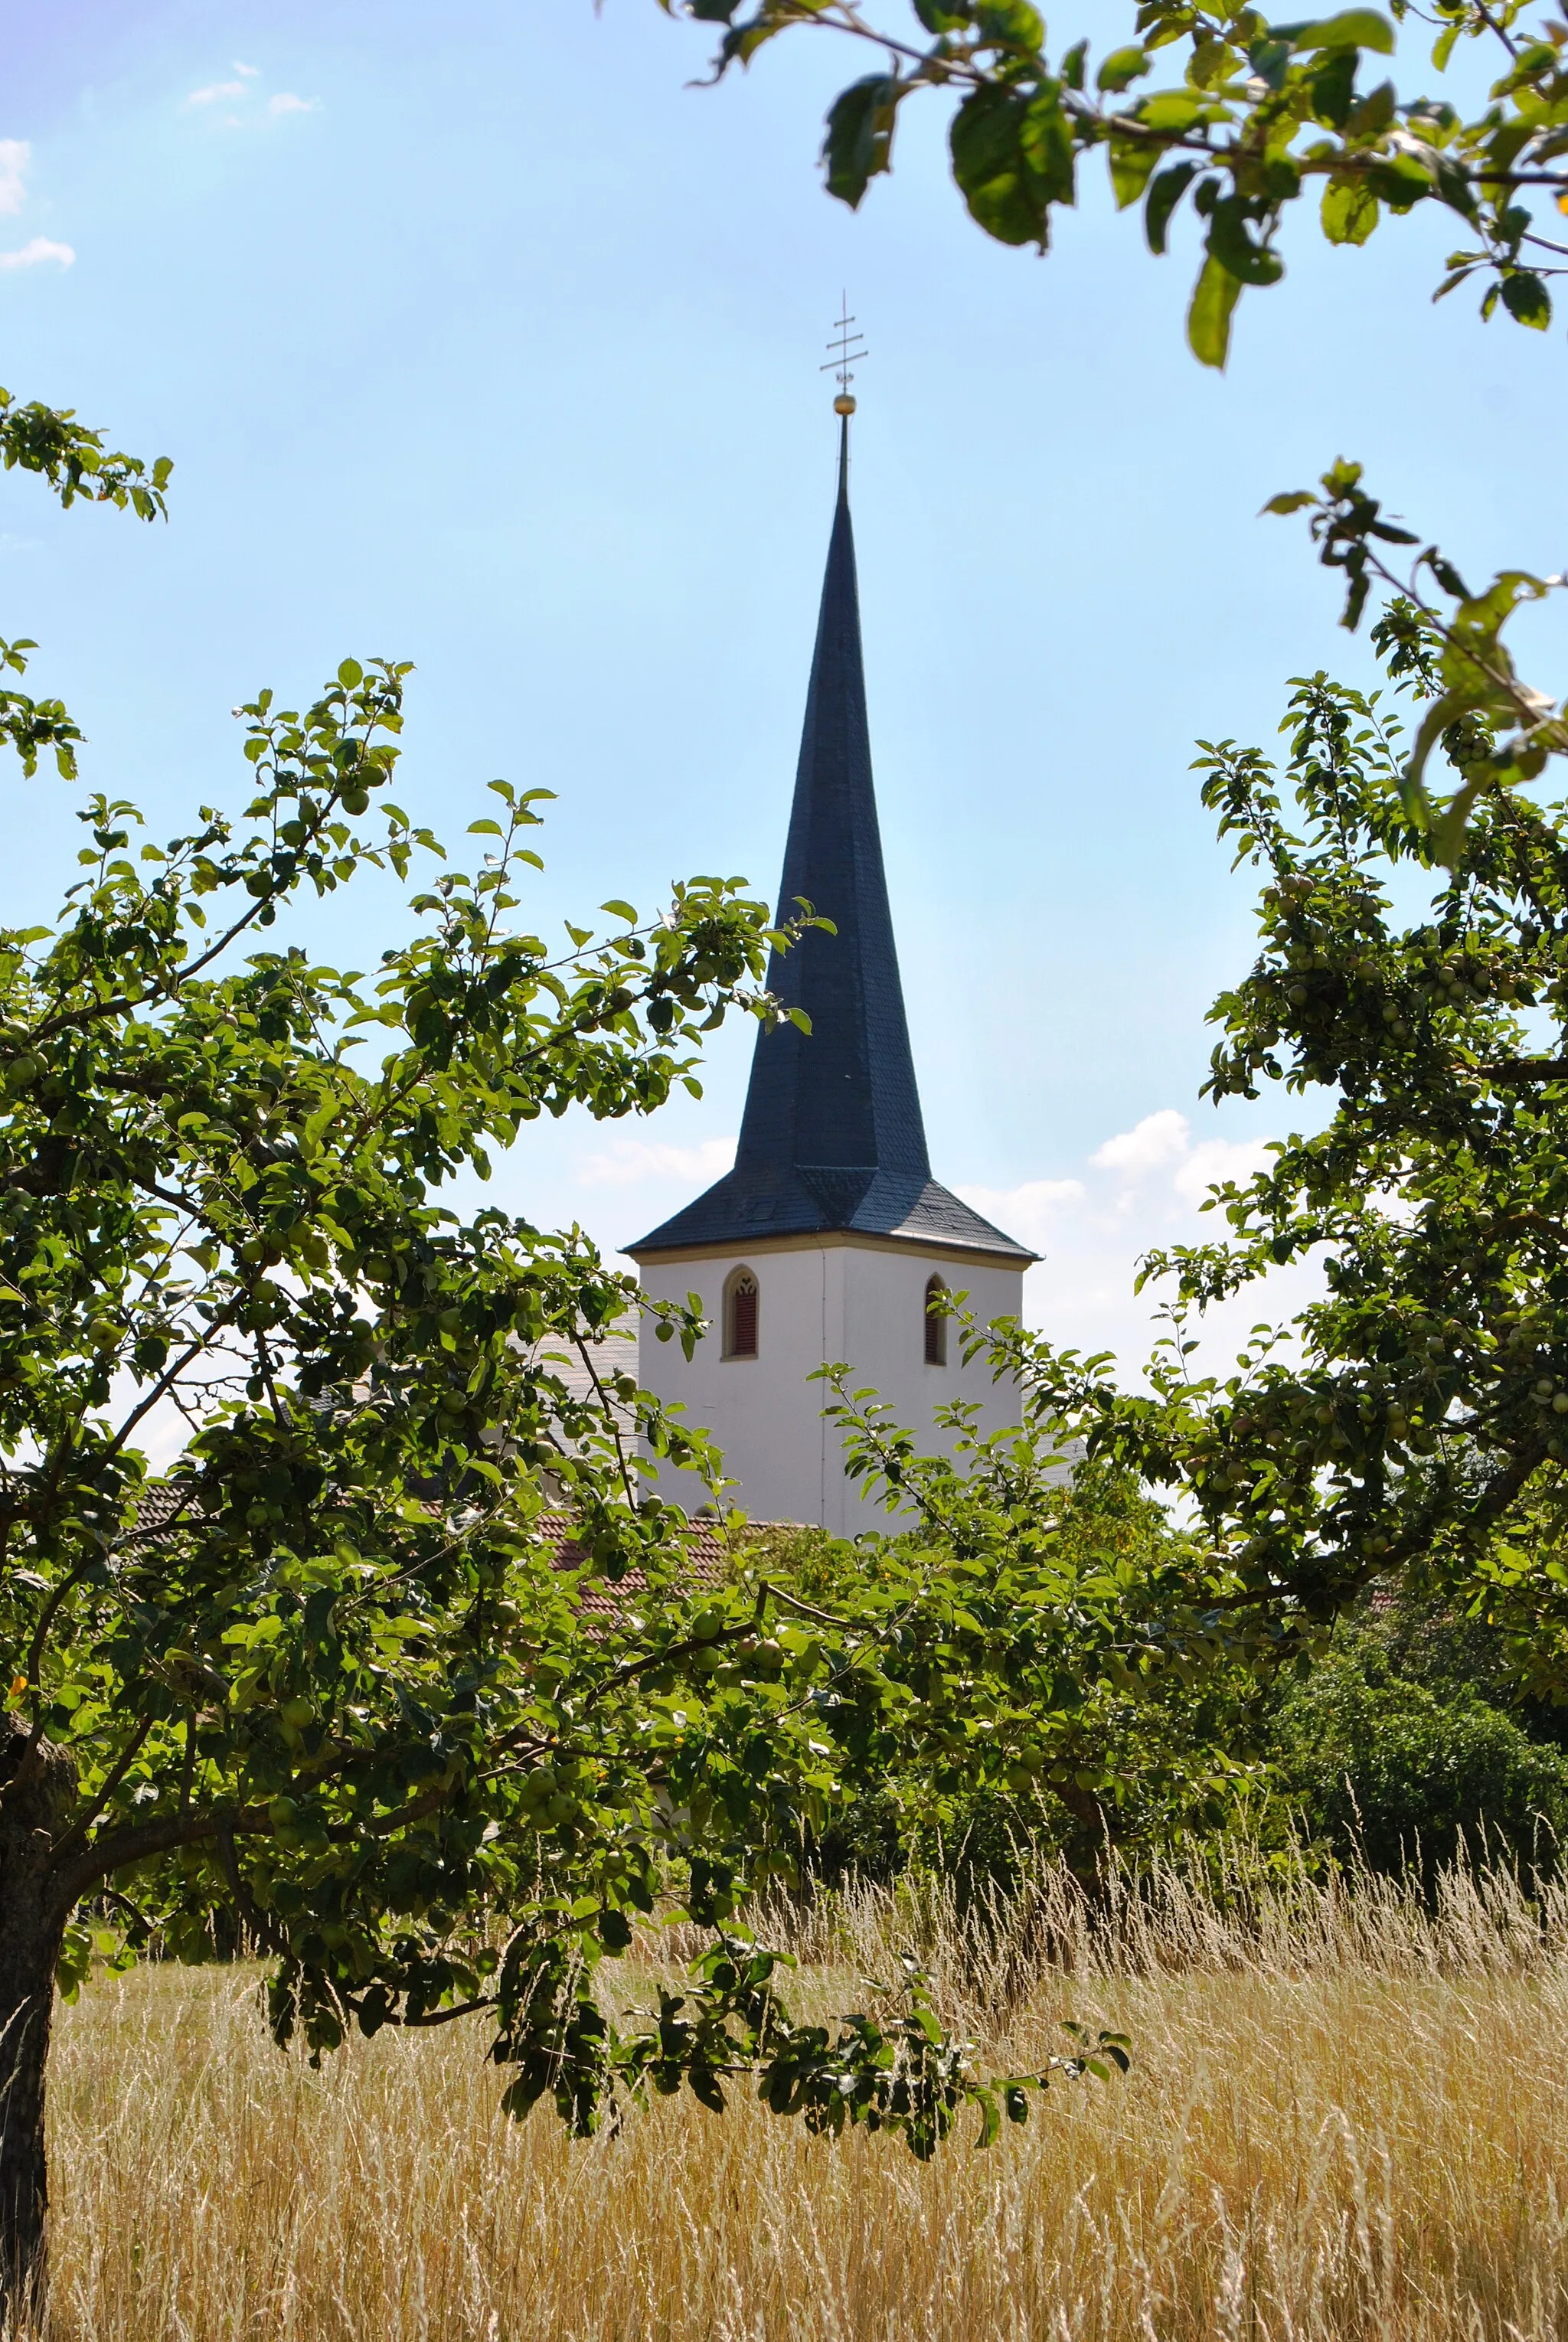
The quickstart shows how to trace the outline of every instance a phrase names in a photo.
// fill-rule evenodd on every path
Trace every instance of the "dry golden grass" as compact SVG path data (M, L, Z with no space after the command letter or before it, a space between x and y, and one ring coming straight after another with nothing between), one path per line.
M355 2046L316 2072L270 2047L250 1972L154 1969L92 1987L61 2022L52 2098L56 2342L935 2342L1387 2337L1568 2336L1568 1900L1529 1904L1504 1877L1454 1877L1434 1915L1375 1882L1213 1897L1168 1877L1091 1922L1062 1879L1041 1878L995 1942L945 1911L871 1897L812 1918L797 1998L854 2005L858 1971L887 1970L891 1943L918 1941L938 1972L948 2013L1011 2059L1038 2056L1064 2013L1135 2037L1131 2077L1054 2090L1029 2128L983 2155L957 2143L924 2169L884 2139L815 2142L744 2099L722 2120L683 2099L634 2117L620 2137L574 2146L544 2111L518 2127L496 2116L497 2077L463 2028Z

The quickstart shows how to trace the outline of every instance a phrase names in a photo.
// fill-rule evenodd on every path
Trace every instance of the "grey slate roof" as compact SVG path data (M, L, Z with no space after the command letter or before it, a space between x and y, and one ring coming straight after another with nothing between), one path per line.
M960 1246L1024 1263L1035 1257L932 1179L901 987L874 799L864 678L854 553L847 495L847 421L841 445L838 495L831 535L780 894L779 918L792 916L800 898L834 923L835 934L814 929L770 964L768 985L788 1006L804 1006L812 1022L809 1037L788 1023L758 1034L734 1168L684 1210L625 1249L634 1256L716 1244L743 1246L763 1236L844 1231Z

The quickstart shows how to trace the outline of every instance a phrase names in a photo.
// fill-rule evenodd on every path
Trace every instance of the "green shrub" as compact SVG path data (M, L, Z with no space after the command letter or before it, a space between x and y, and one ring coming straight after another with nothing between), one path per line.
M1236 1820L1238 1798L1256 1790L1256 1767L1247 1760L1263 1716L1256 1684L1240 1670L1204 1669L1194 1682L1173 1668L1144 1675L1128 1666L1085 1687L1076 1723L1084 1762L1082 1776L1060 1763L1016 1793L996 1785L932 1800L929 1766L868 1777L849 1807L805 1844L805 1867L818 1881L836 1887L851 1877L884 1883L910 1868L939 1872L954 1880L963 1905L974 1893L1010 1884L1024 1853L1061 1856L1086 1879L1096 1872L1107 1846L1168 1848ZM1058 1531L1054 1546L1066 1568L1095 1563L1133 1574L1185 1546L1183 1535L1128 1476L1105 1465L1084 1465L1049 1498ZM873 1562L873 1548L831 1538L821 1530L774 1526L747 1535L748 1556L831 1612ZM1235 1769L1215 1763L1216 1747L1231 1752Z
M1383 1614L1365 1613L1308 1676L1276 1693L1263 1743L1283 1793L1296 1804L1307 1830L1327 1850L1390 1871L1418 1863L1424 1870L1453 1857L1463 1837L1473 1855L1486 1848L1528 1863L1555 1864L1559 1843L1568 1843L1568 1754L1557 1742L1560 1721L1551 1710L1504 1707L1508 1685L1499 1652L1485 1630L1413 1604Z
M1088 1881L1107 1850L1169 1852L1197 1867L1237 1831L1265 1852L1303 1837L1323 1857L1363 1861L1389 1873L1414 1865L1429 1875L1460 1848L1554 1867L1568 1830L1568 1710L1517 1698L1518 1673L1500 1630L1411 1594L1378 1592L1338 1625L1331 1649L1308 1674L1267 1685L1238 1669L1190 1683L1173 1671L1094 1690L1083 1713L1085 1736L1108 1755L1111 1787L1101 1793L1044 1777L1022 1796L994 1787L957 1797L934 1823L917 1779L879 1775L805 1849L807 1871L830 1886L853 1877L886 1883L909 1868L938 1871L954 1881L962 1901L1010 1883L1026 1852L1061 1856ZM1063 1551L1117 1562L1152 1554L1182 1533L1125 1478L1103 1466L1084 1468L1055 1501ZM757 1538L763 1558L829 1608L867 1556L815 1530L774 1529ZM1233 1770L1215 1769L1214 1747L1228 1751Z

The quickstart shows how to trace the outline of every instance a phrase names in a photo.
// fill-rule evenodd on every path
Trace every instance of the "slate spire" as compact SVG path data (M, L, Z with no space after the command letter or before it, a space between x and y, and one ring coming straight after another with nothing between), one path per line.
M836 931L812 930L770 964L768 985L788 1006L804 1007L812 1023L809 1036L789 1023L758 1033L734 1169L691 1206L628 1249L637 1255L699 1245L742 1244L755 1236L838 1230L954 1243L1025 1259L1033 1257L932 1180L902 990L880 842L866 710L854 550L848 495L848 415L842 417L838 482L778 905L781 923L805 899Z
M880 1172L923 1187L930 1173L886 888L873 779L864 676L854 548L848 496L847 417L842 423L838 492L830 540L778 906L781 920L803 899L834 922L835 933L813 928L770 966L768 984L788 1006L803 1007L812 1021L808 1036L788 1023L758 1036L737 1155L737 1170L758 1174L792 1166L827 1206L850 1217Z

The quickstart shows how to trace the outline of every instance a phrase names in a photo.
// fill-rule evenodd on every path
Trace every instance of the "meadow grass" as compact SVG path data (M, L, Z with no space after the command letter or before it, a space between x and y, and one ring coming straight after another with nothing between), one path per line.
M1025 2130L976 2153L971 2124L926 2167L884 2138L814 2141L740 2094L722 2118L683 2097L633 2115L618 2135L574 2145L544 2109L519 2127L498 2115L499 2077L465 2027L355 2043L315 2071L267 2038L253 1969L153 1967L92 1986L61 2018L52 2087L54 2283L49 2342L938 2342L1373 2337L1568 2337L1568 1897L1473 1867L1447 1874L1433 1902L1373 1877L1326 1883L1238 1862L1229 1877L1121 1878L1093 1912L1065 1875L1044 1868L1003 1912L961 1919L943 1892L863 1893L781 1915L804 1964L792 1989L801 2007L853 2007L908 1944L931 1965L944 2012L999 2063L1026 2065L1062 2042L1064 2016L1133 2036L1131 2075L1054 2088ZM627 2004L647 1988L629 1964L612 1981Z

